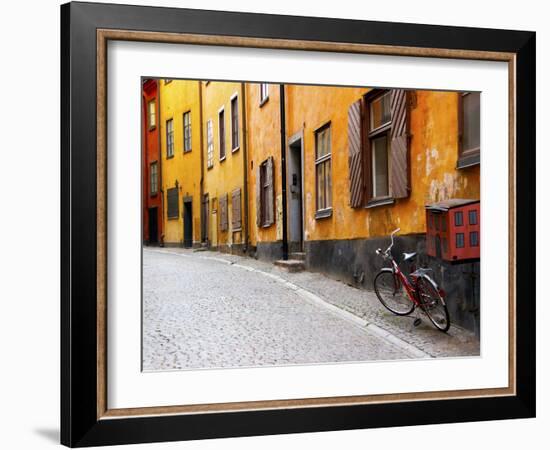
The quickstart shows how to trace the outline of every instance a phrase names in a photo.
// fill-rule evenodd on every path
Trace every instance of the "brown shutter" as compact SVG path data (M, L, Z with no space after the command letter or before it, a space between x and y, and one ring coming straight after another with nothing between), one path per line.
M363 173L364 167L362 153L362 123L361 116L362 100L358 100L349 107L348 112L348 128L349 174L350 206L354 208L363 206L364 202L364 177Z
M408 152L409 108L407 91L400 89L393 89L390 95L390 102L392 123L391 134L391 160L390 187L392 198L403 198L409 196L409 174L408 161L409 157Z
M266 196L267 204L266 213L267 217L265 219L266 225L270 225L274 223L275 212L274 211L275 202L274 177L274 162L273 157L270 156L267 160L266 173L266 184L268 185L267 189L268 191Z
M241 189L237 187L232 193L232 229L235 230L242 228L241 211Z
M256 171L256 181L255 179L256 185L256 219L257 227L262 227L262 214L261 191L261 185L262 181L261 176L261 165L258 165Z
M228 227L227 203L228 201L227 194L222 194L219 198L220 221L220 230L223 231L227 231Z

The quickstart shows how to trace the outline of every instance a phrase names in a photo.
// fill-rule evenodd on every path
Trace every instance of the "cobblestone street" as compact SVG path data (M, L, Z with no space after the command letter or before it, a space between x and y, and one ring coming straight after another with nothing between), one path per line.
M237 367L384 360L429 357L479 355L479 343L471 333L453 326L447 335L434 330L425 318L419 327L413 327L411 318L396 317L385 311L373 293L356 289L317 273L288 273L267 263L248 258L213 252L199 252L181 249L157 249L145 248L143 254L143 369L147 371L179 369Z

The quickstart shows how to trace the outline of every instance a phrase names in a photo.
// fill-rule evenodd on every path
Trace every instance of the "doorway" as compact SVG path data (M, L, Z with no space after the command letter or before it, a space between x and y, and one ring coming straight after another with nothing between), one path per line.
M152 207L148 209L149 221L149 244L151 245L158 244L158 207Z
M289 141L288 162L288 173L287 180L289 223L289 252L303 252L304 227L303 216L304 218L303 197L303 178L302 161L303 163L302 132L291 137Z
M192 199L187 197L183 198L183 233L184 239L183 244L185 248L191 248L193 245L193 226L192 203Z

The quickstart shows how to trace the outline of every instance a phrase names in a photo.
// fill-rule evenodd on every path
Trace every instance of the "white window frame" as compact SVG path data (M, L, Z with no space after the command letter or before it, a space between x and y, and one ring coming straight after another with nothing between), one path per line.
M156 98L152 98L148 103L148 129L153 131L156 127ZM152 112L151 110L151 106L153 106Z
M214 164L214 136L213 123L212 119L208 119L207 122L207 159L207 169L213 168Z
M183 122L183 149L184 153L186 153L192 151L192 119L191 110L189 110L185 112L184 111L182 120ZM186 127L185 118L187 114L189 118L188 128L189 126L189 148L186 148Z
M217 118L218 116L218 146L220 158L219 157L220 162L226 160L227 154L227 144L226 137L227 135L226 130L225 107L226 106L222 106L222 107L218 109ZM220 115L223 111L224 115L224 125L223 129L224 133L224 154L222 158L221 154L221 131L222 127L220 125Z
M315 212L316 210L315 218L318 219L328 217L332 215L333 203L333 194L332 190L333 186L332 179L333 174L332 161L332 123L329 121L314 130L315 154L315 160L314 164L315 168ZM319 184L317 172L317 167L321 164L330 164L330 205L320 209L318 202L319 192ZM323 132L328 132L328 144L330 152L322 156L318 157L318 135ZM327 203L327 199L325 197L325 203Z
M237 129L238 144L235 148L233 145L233 112L232 103L234 99L236 99L237 109L237 118L238 126L240 127L239 115L239 111L238 92L235 92L230 98L230 125L231 135L230 133L231 140L230 138L231 151L232 153L238 151L240 147L240 143L241 137L239 133L239 130Z

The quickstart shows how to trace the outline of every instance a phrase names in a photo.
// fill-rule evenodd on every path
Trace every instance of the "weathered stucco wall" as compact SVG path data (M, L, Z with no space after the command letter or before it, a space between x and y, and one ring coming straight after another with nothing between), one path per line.
M193 244L200 243L200 116L199 85L197 81L173 80L166 84L164 80L159 80L160 94L160 128L162 163L162 192L164 196L164 240L167 245L173 244L182 245L184 237L183 210L183 197L192 197L193 233ZM179 214L178 218L167 218L167 189L175 187L177 180L179 188L178 199ZM184 136L183 113L191 111L191 151L184 152ZM174 142L174 156L167 159L166 122L173 118Z
M260 105L260 85L255 83L246 85L247 109L247 120L248 156L249 214L250 243L254 246L259 242L273 242L277 240L277 222L267 227L257 227L257 208L256 189L258 168L269 156L273 156L275 169L274 180L275 199L282 193L280 170L281 165L280 140L280 98L279 85L270 84L268 88L268 100Z
M458 94L450 92L417 91L416 104L411 111L411 138L410 151L411 193L408 198L396 200L394 204L369 208L350 208L349 203L348 132L348 107L362 97L369 89L288 85L287 90L287 134L292 135L302 129L304 134L305 184L305 240L348 239L385 236L397 227L401 227L401 234L425 233L425 219L424 204L453 197L468 198L479 198L479 166L457 170L456 165L458 154ZM332 141L332 186L333 212L331 217L315 220L315 130L329 122L331 123Z
M244 225L244 210L243 203L245 198L243 180L244 180L243 141L242 90L242 83L216 82L211 82L207 84L203 82L202 104L203 108L203 160L204 181L203 188L204 194L208 194L210 202L209 213L209 240L212 246L222 246L243 243L243 232L232 230L232 209L231 194L236 188L241 188L241 205L242 219ZM239 148L231 149L231 99L234 94L238 95L239 135ZM228 231L220 231L219 197L227 193L228 203ZM212 120L213 126L214 150L213 167L209 169L207 165L207 120ZM225 122L225 141L226 155L224 160L220 160L219 130L218 115L222 107L224 108ZM214 200L217 210L212 207Z

